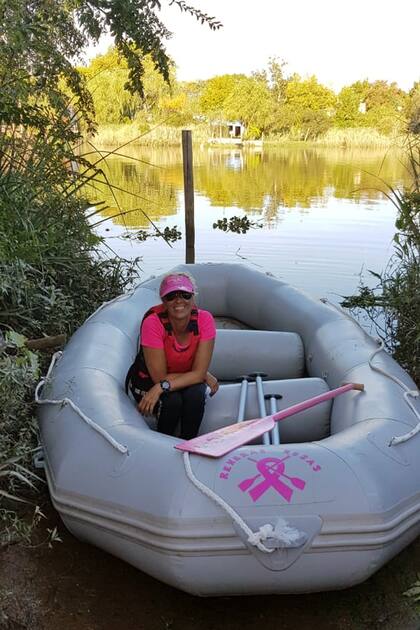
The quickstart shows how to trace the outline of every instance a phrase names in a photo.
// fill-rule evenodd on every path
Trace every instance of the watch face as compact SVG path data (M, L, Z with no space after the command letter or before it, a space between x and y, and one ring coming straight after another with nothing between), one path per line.
M170 383L168 381L164 380L160 382L162 389L165 391L169 391L170 389Z

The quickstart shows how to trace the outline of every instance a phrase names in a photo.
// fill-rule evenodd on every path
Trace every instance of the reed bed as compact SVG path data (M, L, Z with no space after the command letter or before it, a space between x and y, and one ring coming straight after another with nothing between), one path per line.
M319 145L334 147L351 147L380 148L389 147L396 144L396 136L386 136L382 134L377 130L373 128L330 128L326 134L313 141Z
M386 148L400 144L400 139L395 136L385 136L373 128L331 128L324 134L315 139L311 138L305 141L301 136L300 133L295 131L280 135L269 135L264 138L264 145L312 145L329 147L334 148L368 148L372 149L381 148Z
M167 125L160 125L145 131L140 129L137 123L100 125L94 137L90 139L97 148L108 148L124 145L128 143L134 146L158 147L163 146L179 146L181 142L181 128ZM399 144L397 136L385 136L373 128L331 128L323 135L316 139L302 140L296 132L279 135L269 135L264 138L264 144L269 145L306 144L304 145L314 144L319 146L336 147L386 148ZM201 144L209 144L211 137L211 127L205 124L191 125L194 142Z
M100 125L96 134L91 140L96 147L101 148L106 148L120 146L124 145L128 143L132 145L153 147L162 146L177 146L181 144L181 128L164 125L160 125L145 131L140 129L136 123L126 124ZM206 125L194 125L189 127L193 132L194 142L205 143L210 136L210 128Z

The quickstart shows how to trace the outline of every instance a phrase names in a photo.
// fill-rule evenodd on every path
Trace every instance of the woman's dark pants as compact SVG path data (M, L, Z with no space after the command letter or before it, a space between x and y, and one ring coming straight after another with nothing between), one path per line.
M174 435L179 422L181 426L180 438L186 440L191 439L197 435L204 414L206 383L199 383L177 391L162 393L159 401L153 410L158 419L157 428L159 432L169 435ZM141 383L141 388L144 392L149 390L154 385L150 378ZM131 387L132 395L138 403L141 398L141 392Z
M197 435L204 414L206 383L200 383L185 388L181 390L163 393L160 398L161 406L158 416L158 421L157 428L160 433L174 436L179 420L181 424L181 429L180 438L186 440L191 439Z

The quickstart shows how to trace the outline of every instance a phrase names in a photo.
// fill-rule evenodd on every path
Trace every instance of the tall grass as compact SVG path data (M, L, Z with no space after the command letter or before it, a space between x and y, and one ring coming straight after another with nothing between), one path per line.
M373 128L349 128L345 129L331 128L324 135L317 138L314 142L319 145L334 147L352 147L375 148L385 148L394 145L396 141L395 137L383 135L377 130Z
M369 272L379 281L373 290L361 282L358 294L346 297L342 305L365 314L375 328L378 335L383 339L388 350L412 376L416 383L420 386L420 138L410 137L407 146L409 168L412 178L412 187L408 190L398 190L389 188L388 196L397 208L396 233L394 237L394 252L386 268L382 271Z
M378 149L390 147L396 144L397 140L396 136L387 136L372 128L349 128L345 129L331 128L324 134L315 139L303 140L300 131L281 134L269 134L264 137L264 145L313 144L320 146L347 148L367 148ZM179 146L181 142L181 128L165 125L160 125L150 129L142 130L137 123L127 123L123 124L100 125L91 141L99 148L109 148L124 145L128 143L133 146L161 147L168 146ZM212 131L211 126L204 124L189 126L193 131L194 142L201 144L211 144Z
M293 132L280 135L269 135L264 138L264 143L268 145L287 144L298 144L322 146L334 148L364 148L379 149L393 146L396 142L396 138L391 136L385 136L373 128L349 128L345 129L331 128L321 135L317 139L302 140L300 130L296 133Z
M17 127L14 123L3 123L0 128L0 546L30 535L28 531L39 519L39 510L32 519L18 506L34 505L34 494L39 482L31 469L31 457L37 441L33 389L41 369L45 369L48 357L27 351L21 339L42 337L64 332L70 335L98 305L120 293L133 276L136 261L129 265L115 257L104 257L99 247L105 244L92 231L86 212L90 202L80 195L81 186L89 181L93 184L99 176L98 165L93 166L80 157L78 170L69 166L77 160L66 133L52 122L50 127L30 125Z
M97 148L110 148L124 145L128 143L133 146L145 146L149 147L168 146L179 146L181 143L181 128L164 125L160 125L150 129L145 130L141 130L136 123L126 123L128 124L99 125L97 132L91 140ZM204 143L207 142L210 135L210 128L206 125L189 126L193 131L194 142Z

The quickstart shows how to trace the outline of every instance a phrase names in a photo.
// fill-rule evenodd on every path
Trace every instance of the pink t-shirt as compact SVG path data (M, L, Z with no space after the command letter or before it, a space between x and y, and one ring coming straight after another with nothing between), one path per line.
M157 314L154 313L145 319L141 327L141 333L140 342L142 346L153 348L164 348L164 341L167 334ZM190 353L184 352L191 344L179 345L174 336L173 338L174 350L176 351L171 358L170 364L168 367L169 371L175 373L182 373L190 370L191 368L186 362L187 357ZM198 319L199 341L204 341L214 339L216 335L216 331L214 319L210 312L204 310L198 309Z

